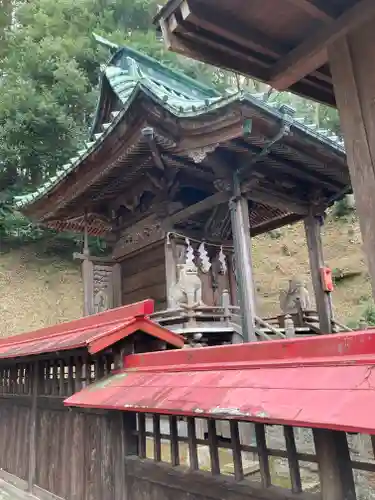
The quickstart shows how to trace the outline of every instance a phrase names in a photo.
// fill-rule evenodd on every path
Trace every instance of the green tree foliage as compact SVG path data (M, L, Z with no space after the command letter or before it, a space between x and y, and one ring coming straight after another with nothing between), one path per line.
M96 45L89 34L90 27L95 27L98 21L95 15L90 10L90 2L65 0L54 2L50 0L38 0L23 4L14 10L15 23L5 31L5 45L1 61L2 77L0 83L0 116L2 124L0 131L0 183L3 188L16 184L21 189L32 189L46 177L53 174L59 164L69 158L79 142L86 136L96 98L95 89L98 79L98 60L106 57Z
M108 51L96 43L91 34L95 31L119 43L127 43L195 77L199 75L209 83L220 84L218 73L198 62L187 60L165 50L163 44L155 35L152 19L157 9L156 0L79 0L34 0L14 5L3 25L3 40L0 61L1 72L0 91L2 98L0 102L0 185L3 190L12 185L23 191L32 190L48 177L55 174L57 168L72 156L87 135L93 116L96 99L100 64L106 61L109 55Z

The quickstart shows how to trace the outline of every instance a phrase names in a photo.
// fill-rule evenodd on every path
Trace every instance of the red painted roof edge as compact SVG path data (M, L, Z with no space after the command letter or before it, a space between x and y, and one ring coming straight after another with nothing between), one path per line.
M125 368L150 369L164 366L180 366L185 365L185 369L190 366L213 364L233 363L266 362L286 361L295 362L299 360L314 362L323 358L329 358L334 362L341 360L347 362L351 357L375 355L375 330L367 330L365 331L326 335L297 339L274 340L267 342L258 342L243 344L209 347L197 349L192 348L176 351L139 354L130 355L125 358Z
M148 373L134 369L124 369L76 393L63 402L66 406L146 413L168 414L223 419L236 419L245 421L328 429L375 434L375 425L372 417L375 407L375 395L373 390L375 374L370 364L345 363L339 366L306 366L296 363L295 367L288 366L274 371L272 364L258 367L248 366L229 374L226 366L212 368L206 373L197 371L193 365L179 373L169 373L173 368L166 365L162 371L152 370Z
M342 425L338 423L314 422L313 423L305 420L300 420L296 421L292 419L262 416L263 417L236 415L231 416L227 415L214 415L209 412L202 412L186 411L182 412L177 410L168 410L144 408L143 406L132 406L130 409L125 407L120 409L118 406L109 404L101 404L89 403L85 404L83 403L75 404L70 401L74 395L64 401L64 406L72 408L85 408L105 410L128 411L140 413L167 415L172 415L188 417L205 418L221 420L235 420L273 425L286 425L294 427L300 427L313 428L343 431L350 433L359 433L375 435L375 428L371 428L353 425Z
M0 345L0 360L5 359L20 358L58 351L67 351L80 348L87 348L90 354L95 354L111 346L117 342L139 331L162 340L171 345L178 348L183 347L184 342L183 338L172 332L171 332L143 316L135 316L116 323L100 326L104 331L90 335L91 328L88 328L87 336L77 338L76 333L85 333L85 329L74 330L70 332L57 334L33 339L26 339L8 344ZM62 341L64 345L58 345Z
M33 338L27 338L19 340L15 342L12 340L19 337L17 336L8 338L9 342L1 343L0 346L0 353L2 348L4 348L15 345L16 346L40 341L45 340L57 339L60 337L64 338L88 331L99 329L102 329L106 327L105 334L107 334L113 331L116 331L127 324L127 323L134 318L127 318L122 321L111 322L107 324L103 325L95 326L87 328L83 327L77 329L64 331L53 334L43 335L39 337ZM101 332L92 337L102 336L104 332ZM84 342L81 344L84 345Z
M123 306L96 314L77 319L69 322L66 322L55 325L9 337L0 340L0 347L4 345L11 345L32 340L47 338L52 336L65 335L83 330L97 328L121 322L135 316L144 316L154 313L154 302L151 298L143 301L128 305Z
M111 332L107 335L99 335L95 338L90 340L88 348L91 354L95 354L105 349L109 346L139 331L162 340L171 345L178 348L182 348L184 344L183 338L176 334L164 328L150 320L144 317L136 317L131 321L129 321L126 325Z

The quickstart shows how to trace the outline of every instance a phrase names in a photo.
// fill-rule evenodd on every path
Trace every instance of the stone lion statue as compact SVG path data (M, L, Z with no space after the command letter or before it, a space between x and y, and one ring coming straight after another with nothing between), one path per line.
M109 309L109 307L110 309L108 296L106 292L102 290L99 290L96 294L94 298L94 312L97 313L103 312Z
M192 263L186 263L177 265L179 273L179 278L176 284L171 287L170 294L172 308L182 307L188 309L193 309L201 305L204 305L202 299L202 284L198 274L198 268Z
M282 290L280 293L280 307L284 314L293 314L297 313L301 310L307 310L311 309L311 302L310 297L303 278L297 276L289 280L289 285L288 290Z

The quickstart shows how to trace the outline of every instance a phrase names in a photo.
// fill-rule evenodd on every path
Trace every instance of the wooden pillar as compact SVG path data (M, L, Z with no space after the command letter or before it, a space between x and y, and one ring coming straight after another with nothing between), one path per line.
M319 471L321 486L321 500L356 500L356 495L348 445L345 432L322 429L315 429L313 430L316 453L318 461Z
M229 204L231 214L232 232L234 247L234 252L236 267L236 278L238 286L239 296L239 300L241 308L242 326L242 333L244 342L256 341L255 328L255 305L254 288L252 268L251 245L248 204L248 200L241 194L239 181L236 174L234 177L234 195Z
M321 276L321 269L324 265L324 261L321 234L321 223L320 218L311 215L305 219L305 229L310 265L311 274L319 320L320 328L323 333L332 333L331 303L329 294L324 291Z
M166 286L167 308L173 308L172 288L176 284L177 280L177 273L176 275L177 264L175 256L175 243L172 239L168 233L165 243L165 260L166 282Z
M94 314L94 302L93 279L93 262L88 259L84 259L82 263L82 274L84 294L84 316L86 316Z
M342 37L329 47L328 52L337 105L340 116L341 128L344 135L348 162L357 209L372 286L373 294L375 299L375 156L375 38L375 17L372 17L357 29L349 33L347 37Z
M114 500L123 500L126 485L125 470L125 442L124 419L124 412L120 411L114 411L110 413L112 433L111 431L112 443L113 462L114 484Z
M136 435L137 427L137 414L133 412L120 412L123 413L123 422L124 438L123 442L124 448L124 456L139 456L140 452L139 445L139 436ZM131 495L128 495L127 488L125 488L124 500L125 500ZM126 481L126 462L125 464L125 483ZM138 433L140 430L138 427Z
M113 298L113 307L120 307L122 304L122 279L121 264L117 263L113 265L112 270L112 276Z
M31 399L30 420L30 424L29 449L28 472L28 490L31 494L35 482L36 466L36 431L37 409L37 401L39 389L39 362L34 362L31 367Z

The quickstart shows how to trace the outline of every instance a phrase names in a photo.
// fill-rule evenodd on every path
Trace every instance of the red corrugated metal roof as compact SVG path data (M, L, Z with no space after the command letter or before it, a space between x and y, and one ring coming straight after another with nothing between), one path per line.
M153 313L154 305L152 299L114 309L95 315L90 316L73 321L0 340L0 359L22 357L39 354L81 348L87 348L89 353L94 354L101 351L120 340L138 331L142 331L147 334L158 338L176 347L182 347L184 343L182 338L148 319L144 315Z
M351 334L324 336L316 338L276 341L252 344L195 349L127 356L126 369L72 396L65 401L66 406L74 406L168 414L201 416L225 419L230 418L279 424L337 429L375 434L375 422L373 416L375 409L375 333L360 332Z

